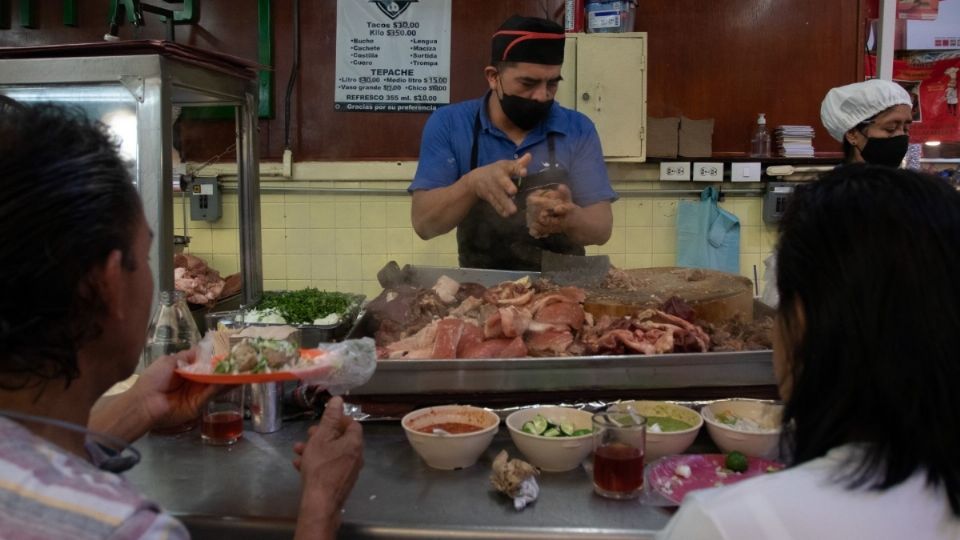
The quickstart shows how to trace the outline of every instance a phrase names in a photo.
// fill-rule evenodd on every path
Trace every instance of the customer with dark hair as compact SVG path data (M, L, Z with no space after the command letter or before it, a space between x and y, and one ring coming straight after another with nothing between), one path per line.
M0 537L61 538L186 538L184 527L112 472L137 461L125 456L126 446L152 428L179 424L197 417L201 406L218 388L188 382L174 373L178 357L164 357L151 364L130 390L112 398L99 398L109 387L133 373L144 343L153 289L148 257L152 234L145 220L141 202L112 141L102 126L88 121L81 112L46 104L26 105L6 103L0 115L0 285ZM336 399L305 445L296 446L303 481L302 517L297 531L307 536L332 537L339 521L340 508L355 480L361 463L362 434L359 425L344 417ZM189 360L192 352L178 356Z
M691 493L660 538L680 539L733 538L887 538L960 539L960 370L956 345L960 322L960 194L940 179L886 167L851 165L834 170L819 181L797 189L782 222L778 258L780 301L774 339L774 368L781 394L785 401L783 450L794 459L791 468L721 489Z

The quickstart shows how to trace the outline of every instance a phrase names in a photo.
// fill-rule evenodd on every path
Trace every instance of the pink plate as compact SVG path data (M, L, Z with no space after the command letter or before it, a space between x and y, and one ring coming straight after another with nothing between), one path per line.
M651 465L647 475L648 486L670 501L679 505L684 497L691 491L736 483L746 479L784 468L783 464L775 461L752 457L748 457L748 469L741 473L731 472L724 467L725 454L683 454L664 457ZM690 467L691 473L690 478L684 478L676 474L676 468L681 465Z

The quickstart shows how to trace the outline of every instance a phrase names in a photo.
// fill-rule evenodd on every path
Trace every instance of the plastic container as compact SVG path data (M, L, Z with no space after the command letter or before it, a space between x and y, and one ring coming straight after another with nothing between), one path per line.
M636 2L631 0L586 0L586 7L585 25L587 33L616 33L633 31L634 26Z
M770 134L766 125L765 113L759 113L757 125L751 138L751 149L750 153L751 157L771 157L771 145Z
M584 32L584 27L585 7L584 0L565 0L565 31L569 33L574 32Z

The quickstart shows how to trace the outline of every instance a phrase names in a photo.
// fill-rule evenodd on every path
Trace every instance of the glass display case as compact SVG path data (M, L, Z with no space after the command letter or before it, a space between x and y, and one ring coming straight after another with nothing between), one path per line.
M241 302L249 305L260 298L263 289L261 252L257 115L258 106L257 67L237 58L168 43L139 41L22 48L0 50L0 93L24 102L52 101L81 108L92 118L102 121L116 136L142 199L147 220L155 235L151 251L151 267L157 291L174 289L173 157L172 130L173 108L219 105L234 106L236 113L236 152L239 188L239 258L242 283Z

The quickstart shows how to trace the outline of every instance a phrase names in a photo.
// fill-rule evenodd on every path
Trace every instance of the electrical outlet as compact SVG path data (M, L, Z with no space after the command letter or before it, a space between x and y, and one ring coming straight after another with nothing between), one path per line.
M731 182L761 182L761 164L758 162L740 162L731 164Z
M693 181L718 182L722 182L724 174L724 164L721 162L693 162Z
M691 177L690 162L662 162L660 165L660 181L688 181Z

